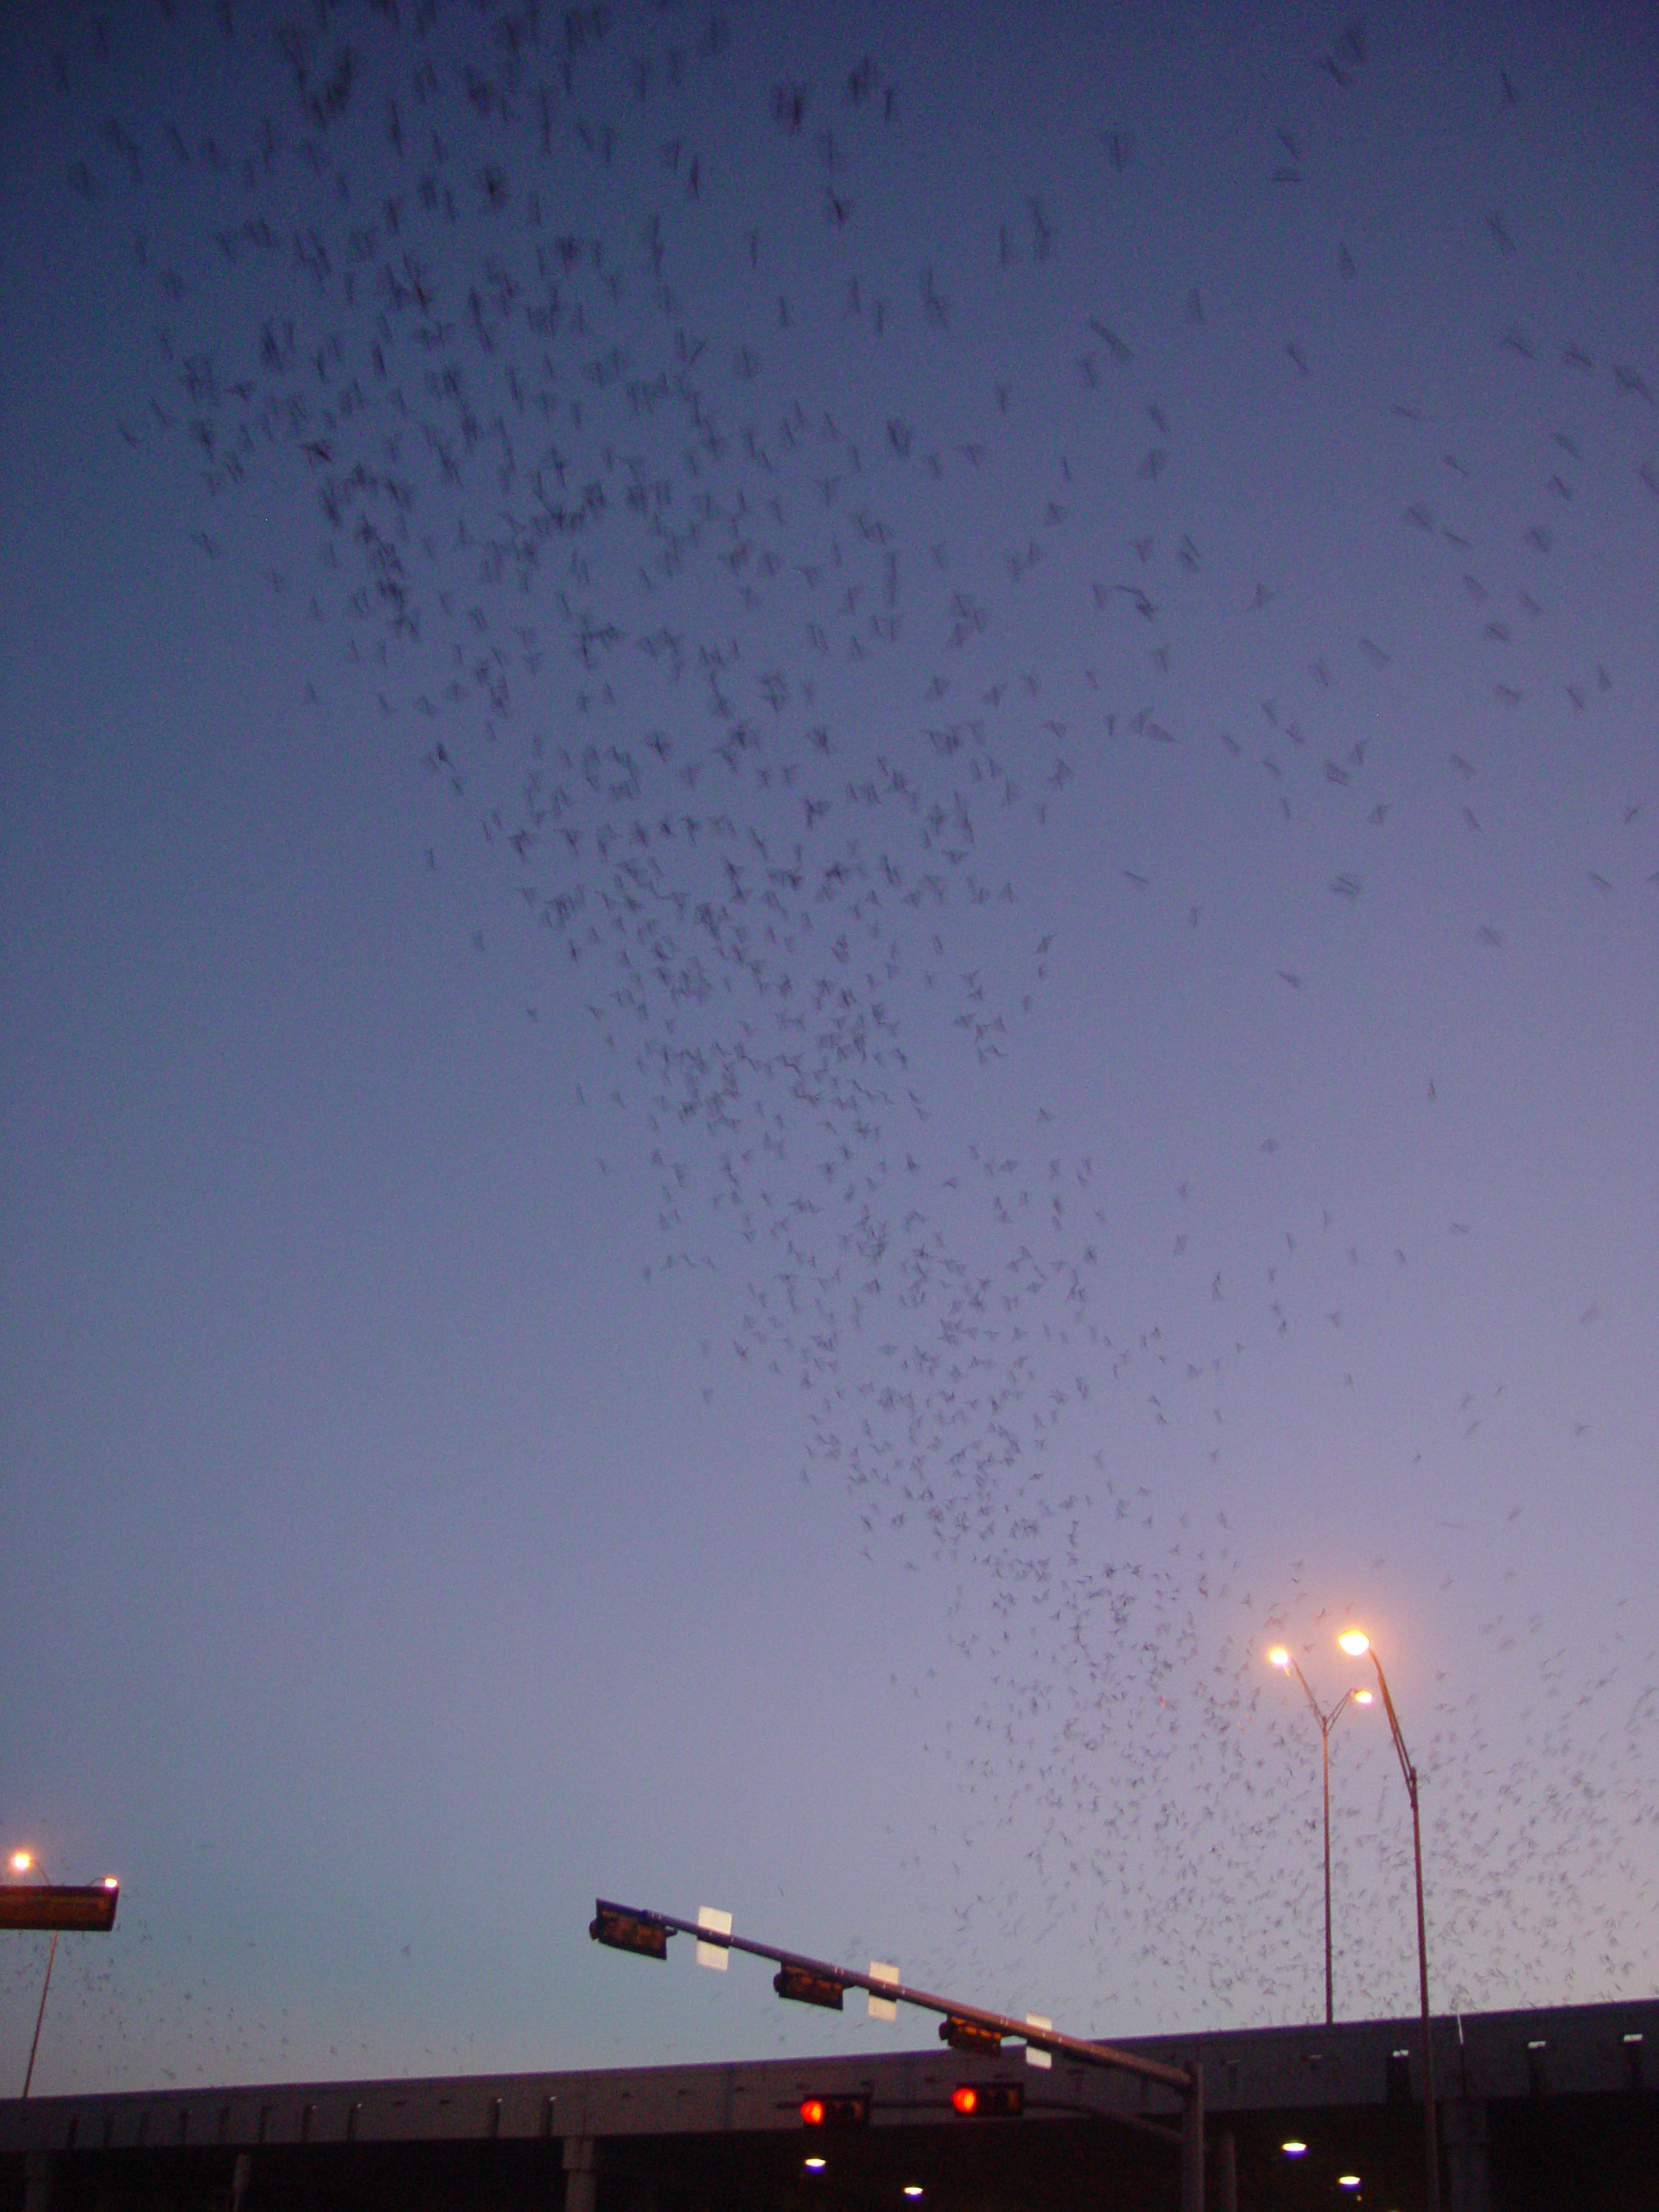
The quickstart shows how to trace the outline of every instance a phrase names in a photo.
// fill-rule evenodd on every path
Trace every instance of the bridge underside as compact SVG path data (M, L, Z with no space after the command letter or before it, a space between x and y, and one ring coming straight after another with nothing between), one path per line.
M1150 2212L1180 2202L1171 2094L1134 2077L1065 2063L1028 2072L1016 2049L983 2058L932 2050L880 2056L422 2081L296 2084L38 2099L0 2104L0 2212L136 2212L193 2205L221 2212ZM1610 2212L1659 2212L1659 2002L1435 2021L1446 2212L1551 2212L1572 2203ZM1377 2021L1136 2042L1144 2055L1204 2066L1211 2212L1328 2212L1345 2201L1375 2212L1418 2212L1424 2202L1423 2125L1415 2022ZM1021 2084L1022 2117L962 2119L951 2108L951 2086L965 2079ZM810 2130L801 2123L802 2098L868 2099L868 2125Z

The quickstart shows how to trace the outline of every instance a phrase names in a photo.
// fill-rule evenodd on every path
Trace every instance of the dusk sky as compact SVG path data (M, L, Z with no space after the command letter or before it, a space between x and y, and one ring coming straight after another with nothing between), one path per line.
M1437 2011L1654 1994L1659 1940L1659 19L1649 6L728 5L22 3L0 22L0 1837L60 1880L123 1879L117 1932L60 1944L35 2091L898 2048L934 2033L780 2005L758 1964L648 1966L588 1942L593 1898L733 1912L738 1932L1101 2036L1318 2018L1323 2005L1318 1731L1266 1650L1282 1637L1327 1703L1367 1678L1334 1640L1356 1620L1374 1636L1422 1783L1431 1991ZM1345 1713L1332 1739L1338 2014L1415 2009L1409 1807L1380 1707ZM22 2084L46 1939L0 1954L0 2094Z

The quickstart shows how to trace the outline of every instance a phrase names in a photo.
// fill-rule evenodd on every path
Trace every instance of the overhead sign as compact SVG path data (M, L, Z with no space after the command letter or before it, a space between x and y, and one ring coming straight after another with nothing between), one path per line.
M112 1879L93 1885L52 1885L18 1883L0 1885L0 1929L92 1932L109 1932L114 1925L119 1893L119 1885Z

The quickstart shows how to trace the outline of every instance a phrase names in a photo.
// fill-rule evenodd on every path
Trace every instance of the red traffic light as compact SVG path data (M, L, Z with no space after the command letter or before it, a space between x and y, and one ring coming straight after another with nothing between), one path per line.
M118 1884L112 1878L94 1885L0 1885L0 1928L62 1931L108 1932L113 1928L119 1896Z
M808 2126L833 2128L868 2125L869 2114L869 2098L863 2094L807 2097L801 2104L800 2113L803 2123Z
M1015 2083L960 2084L953 2090L951 2101L954 2109L963 2116L984 2118L1020 2116L1023 2112L1023 2088Z

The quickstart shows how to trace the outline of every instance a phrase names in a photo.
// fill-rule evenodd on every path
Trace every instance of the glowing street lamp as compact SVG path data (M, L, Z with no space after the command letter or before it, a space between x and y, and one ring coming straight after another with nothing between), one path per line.
M1283 1671L1295 1674L1321 1732L1324 1848L1325 2024L1333 2022L1332 1878L1329 1793L1329 1740L1332 1729L1351 1700L1359 1706L1372 1702L1370 1692L1350 1688L1327 1713L1319 1707L1298 1663L1286 1647L1280 1645L1268 1653L1270 1663Z
M1424 2083L1426 2185L1427 2212L1440 2212L1433 2063L1427 1962L1426 1927L1421 1838L1418 1774L1409 1758L1379 1658L1367 1634L1356 1628L1343 1632L1337 1641L1350 1657L1362 1657L1369 1652L1375 1668L1395 1746L1408 1790L1412 1813Z

